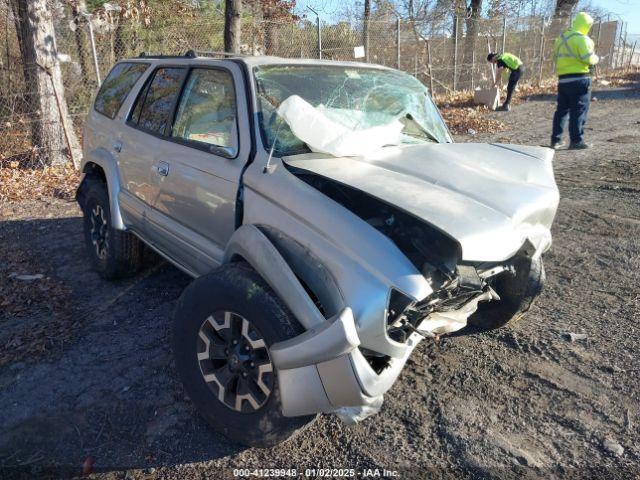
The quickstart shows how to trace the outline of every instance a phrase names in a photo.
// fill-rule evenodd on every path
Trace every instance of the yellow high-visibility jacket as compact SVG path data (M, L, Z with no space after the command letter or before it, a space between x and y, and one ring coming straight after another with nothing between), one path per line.
M558 76L570 74L584 74L589 73L589 67L598 64L599 58L594 51L594 43L587 35L593 23L592 17L584 12L579 12L573 21L570 29L566 31L555 40L553 51L556 65L556 72Z

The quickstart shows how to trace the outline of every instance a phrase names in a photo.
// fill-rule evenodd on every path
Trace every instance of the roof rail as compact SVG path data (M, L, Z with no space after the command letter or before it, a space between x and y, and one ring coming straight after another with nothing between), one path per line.
M236 53L221 51L204 51L188 50L184 56L189 58L202 57L220 57L224 58L235 57L245 57L249 56L245 54Z
M175 55L153 54L145 52L141 52L138 56L138 58L153 58L164 59L208 57L219 58L246 57L249 55L228 52L220 51L198 51L190 49L183 55Z
M149 58L153 59L157 58L160 59L183 58L187 55L173 55L153 54L145 52L141 52L138 56L138 58Z

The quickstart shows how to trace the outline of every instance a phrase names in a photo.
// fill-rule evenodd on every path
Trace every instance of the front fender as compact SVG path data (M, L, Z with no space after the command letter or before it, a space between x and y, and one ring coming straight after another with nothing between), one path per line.
M249 263L264 279L286 305L295 317L306 330L322 325L327 321L309 296L292 270L282 256L260 229L253 225L243 225L234 232L225 249L223 263L228 263L240 257Z

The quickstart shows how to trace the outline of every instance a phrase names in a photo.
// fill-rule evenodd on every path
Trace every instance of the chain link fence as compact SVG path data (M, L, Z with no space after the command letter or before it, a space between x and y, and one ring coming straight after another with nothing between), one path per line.
M0 16L5 22L0 28L0 165L8 161L30 166L36 166L80 155L74 139L81 138L83 121L97 87L117 60L142 54L182 54L191 49L198 51L223 51L223 16L176 16L166 20L149 22L139 15L124 15L120 12L102 10L90 16L60 2L48 2L49 15L55 35L42 39L49 54L46 66L25 56L18 41L18 32L22 26L11 0L0 0ZM417 77L436 95L470 89L489 84L492 70L486 61L487 52L509 51L520 57L525 65L524 82L537 83L553 74L552 49L554 38L567 27L567 22L536 17L476 19L446 15L429 21L408 21L393 18L370 20L367 36L362 22L332 22L307 20L271 21L260 18L243 19L242 52L247 55L271 55L290 58L315 58L364 61L400 69ZM624 39L622 23L617 21L597 21L590 33L603 60L598 68L601 73L622 67L630 67L638 55Z

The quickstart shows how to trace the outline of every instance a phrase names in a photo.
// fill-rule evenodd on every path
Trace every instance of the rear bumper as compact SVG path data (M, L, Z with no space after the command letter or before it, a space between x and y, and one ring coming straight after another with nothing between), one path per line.
M415 334L409 339L405 353L401 358L392 358L388 367L378 375L371 367L358 348L360 344L352 311L347 307L320 328L307 331L303 334L290 340L273 345L270 351L274 365L278 371L278 378L284 416L299 416L323 412L328 413L338 413L345 421L356 421L377 412L382 404L382 396L394 383L412 351L419 341L420 336Z

